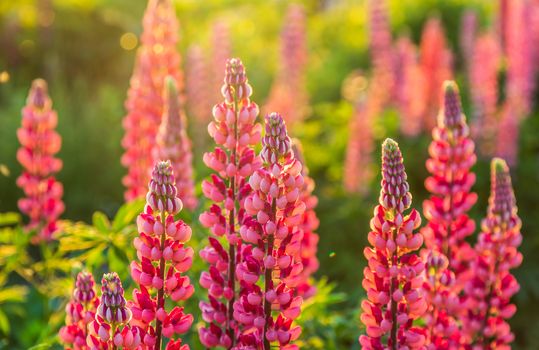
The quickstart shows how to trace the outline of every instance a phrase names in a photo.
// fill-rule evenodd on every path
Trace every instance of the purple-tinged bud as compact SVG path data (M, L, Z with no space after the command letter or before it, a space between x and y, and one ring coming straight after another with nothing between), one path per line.
M76 302L83 303L87 303L95 299L96 294L95 289L95 282L93 276L89 272L83 271L78 274L76 279L75 288L73 292L73 298Z
M265 129L266 133L262 141L263 149L261 153L261 157L265 163L276 164L280 159L289 157L291 153L291 141L287 133L285 122L279 113L272 113L266 116L266 120Z
M397 209L398 213L410 207L412 197L409 191L409 186L407 180L407 176L403 162L402 154L397 143L393 140L388 138L384 142L382 146L382 187L380 195L380 203L387 209Z
M175 179L170 161L160 161L155 165L149 185L149 189L146 197L147 203L154 211L165 212L171 214L175 214L181 210L183 206L182 201L177 196L177 189L175 183Z
M97 310L97 314L106 322L109 324L125 324L129 322L131 318L131 312L127 306L121 281L117 273L113 272L104 274L101 282L102 286L101 288L102 294L100 304Z

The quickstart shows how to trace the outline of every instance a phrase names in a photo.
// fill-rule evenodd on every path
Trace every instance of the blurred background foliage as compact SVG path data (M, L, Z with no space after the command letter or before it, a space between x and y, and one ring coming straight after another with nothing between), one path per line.
M132 69L145 1L119 0L21 0L0 2L0 213L0 244L0 349L59 348L56 333L63 321L63 310L73 284L72 278L85 264L99 280L103 272L115 269L131 288L128 265L135 253L131 243L135 233L133 220L142 207L142 202L123 206L123 188L120 181L125 171L120 164L123 106ZM361 296L361 273L365 262L362 254L372 210L377 201L379 177L375 178L366 196L350 195L342 187L342 171L352 106L341 97L341 83L352 70L369 70L366 3L358 0L303 0L308 16L308 88L311 109L307 121L294 131L303 143L307 165L317 184L315 192L320 200L317 212L321 221L319 255L321 266L317 274L319 295L307 303L300 321L304 328L301 344L304 349L359 349L357 338L360 332L358 309ZM18 144L15 131L20 124L20 114L31 80L43 76L49 83L50 93L59 116L58 130L64 141L59 156L65 163L58 177L65 187L65 229L58 242L50 246L32 246L19 227L22 219L17 213L17 200L23 194L14 184L21 169L14 158ZM237 0L176 0L176 7L181 26L180 51L184 56L188 47L196 43L209 51L212 24L218 19L230 25L233 54L243 59L254 90L253 100L263 106L277 68L279 35L289 1ZM516 334L515 349L539 349L539 257L535 252L539 247L539 224L535 216L539 195L539 117L535 114L522 124L518 165L512 172L522 222L524 263L515 273L522 287L515 300L519 311L511 322ZM470 116L469 94L464 77L458 42L461 15L465 9L475 8L483 25L491 24L495 0L390 0L389 8L393 33L407 32L417 44L424 23L431 14L440 15L451 47L456 56L457 80L461 86L465 111ZM420 209L426 194L423 185L429 135L407 140L399 134L397 111L387 110L376 121L374 136L379 142L390 135L401 143L416 208ZM480 159L475 168L479 200L472 213L478 221L485 211L489 185L488 160ZM197 251L207 234L197 222L200 209L193 213L183 212L184 219L194 226L193 246ZM198 183L207 174L198 157L196 167ZM190 275L195 282L203 265L198 259ZM193 349L201 348L194 332L186 336ZM197 317L197 297L193 297L187 307ZM196 149L198 156L205 150Z

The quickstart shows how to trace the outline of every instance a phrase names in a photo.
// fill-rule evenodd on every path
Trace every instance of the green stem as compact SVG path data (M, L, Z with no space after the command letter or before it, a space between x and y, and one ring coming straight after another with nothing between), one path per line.
M164 299L165 277L165 260L162 254L160 261L160 277L163 282L163 286L158 290L157 301L157 310L164 307ZM162 322L157 318L156 323L155 331L156 337L155 350L160 350L162 341ZM165 212L160 212L163 228L163 232L161 236L161 247L160 245L161 255L163 252L165 247L166 237L166 223Z

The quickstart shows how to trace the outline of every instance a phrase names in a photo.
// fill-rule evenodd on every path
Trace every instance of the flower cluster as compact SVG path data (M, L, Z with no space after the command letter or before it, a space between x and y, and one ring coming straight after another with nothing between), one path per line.
M417 48L411 41L409 37L404 36L397 40L395 50L395 78L393 93L394 99L401 116L400 128L403 134L407 136L417 136L421 131L423 127L423 114L426 107L426 95L424 90L425 80L424 73L419 64Z
M463 329L467 336L467 343L472 345L472 348L491 349L510 349L510 344L514 338L507 321L516 311L515 305L511 304L510 299L519 289L519 284L509 270L519 266L522 261L522 256L517 249L523 239L520 232L521 224L519 219L508 166L501 158L495 158L491 164L491 192L487 214L482 223L482 228L475 248L477 256L471 267L474 272L474 276L466 286L466 292L467 298L464 306L467 311L464 321Z
M299 254L302 263L303 269L299 277L300 281L296 288L297 294L307 298L314 295L316 291L314 286L311 285L309 278L318 270L319 262L316 256L318 247L319 235L315 232L319 225L319 221L315 211L319 199L312 193L315 187L315 182L309 175L309 171L305 164L301 143L296 139L292 139L292 148L294 153L294 157L302 164L302 172L304 184L300 192L300 198L305 204L305 209L300 227L303 233L303 237Z
M180 98L175 80L169 76L166 80L163 116L156 140L157 147L156 154L156 159L167 159L171 161L174 170L176 186L178 191L178 196L186 207L192 211L198 203L195 193L193 174L191 143L186 131L186 118L183 110L180 104Z
M307 112L308 98L305 86L307 54L306 37L306 19L305 10L302 5L295 4L289 6L281 35L280 66L277 79L274 82L266 105L264 109L268 113L276 110L281 112L290 126L302 121L305 117Z
M426 162L427 169L431 175L425 180L425 186L431 194L430 198L423 203L423 211L428 223L421 231L425 238L426 248L438 251L445 255L449 262L450 269L454 272L457 279L456 286L465 282L469 261L473 256L473 250L466 240L475 231L475 222L468 217L467 213L477 200L477 195L470 191L475 182L475 174L469 170L476 163L476 156L474 152L474 143L469 136L469 130L465 117L462 112L458 88L454 82L449 81L444 83L443 104L438 115L438 122L432 133L433 140L429 147L430 158Z
M472 130L475 139L478 139L481 152L486 155L490 155L494 154L496 137L498 122L497 108L498 98L498 73L502 57L502 52L496 37L491 33L487 33L475 40L473 51L473 58L470 62L470 89L474 111L474 120Z
M439 88L445 80L451 79L452 73L452 52L448 49L442 24L439 18L432 18L427 21L423 30L420 46L420 64L425 78L424 87L426 106L423 119L424 126L427 130L431 130L435 126L435 122L432 117L437 111L439 107Z
M81 272L76 276L75 288L73 291L71 300L66 306L66 325L60 329L59 334L61 341L65 344L67 349L79 350L83 350L88 348L86 344L88 324L94 320L95 316L95 312L99 303L99 299L96 295L94 278L89 272Z
M397 349L422 349L425 343L425 335L424 330L413 326L413 321L423 315L428 307L422 292L424 264L416 253L423 243L422 235L413 231L419 227L421 220L419 213L413 208L409 214L404 213L411 205L412 196L410 192L401 152L396 142L387 138L382 147L382 178L379 205L375 208L368 240L372 247L365 248L364 253L369 265L364 269L363 287L368 295L361 305L362 311L361 320L366 327L366 335L360 336L359 341L364 350L392 348Z
M137 349L141 343L141 330L137 327L130 327L128 324L131 318L131 311L127 306L121 281L117 274L114 272L104 274L101 283L101 290L102 294L97 309L94 320L88 326L87 346L91 350L106 350L119 348L130 349Z
M204 163L215 172L209 180L205 180L202 185L203 192L213 203L209 209L200 216L200 223L209 229L213 237L209 237L209 245L200 252L200 256L210 265L208 271L203 272L200 277L200 285L208 290L208 301L199 302L203 318L210 326L199 328L200 341L207 347L223 346L230 349L238 335L238 328L233 316L233 305L238 293L235 275L236 265L241 259L240 251L241 241L238 231L245 215L244 200L251 190L246 180L256 170L261 166L260 158L256 156L253 148L261 139L261 125L255 122L259 112L258 106L250 100L252 89L248 82L244 66L238 58L228 60L225 73L224 84L221 90L225 101L218 104L213 109L214 120L209 124L208 129L217 146L214 151L204 154Z
M217 20L212 26L211 49L211 76L209 77L212 92L210 101L210 105L217 104L221 99L221 88L223 84L222 74L226 69L227 63L229 58L232 57L232 53L230 29L226 22Z
M295 289L301 281L302 262L300 256L303 234L301 229L305 206L300 197L304 184L301 163L294 157L284 121L279 114L273 113L266 116L265 135L262 141L263 148L260 155L263 161L263 167L257 170L248 180L253 191L245 201L246 216L240 231L241 236L246 243L242 248L243 259L236 269L236 275L241 284L240 298L234 303L234 317L243 327L236 349L260 349L269 350L274 343L278 344L281 349L300 337L301 328L292 322L300 315L302 301L302 297L298 296Z
M165 77L169 74L178 82L181 91L182 74L180 70L180 57L176 49L177 41L178 23L171 0L150 0L144 16L141 43L137 56L126 103L127 114L122 122L126 133L122 140L122 145L125 151L121 161L128 171L127 175L123 179L123 183L126 188L125 199L130 200L143 197L150 177L149 171L154 163L154 151L155 143L164 108L163 92Z
M169 298L175 302L186 300L193 294L194 290L189 278L183 274L191 268L193 257L193 249L184 245L191 238L191 228L181 220L175 221L174 215L182 210L182 201L178 198L173 169L169 161L160 161L155 165L149 185L144 212L138 216L137 221L139 236L135 238L134 245L137 250L138 261L133 261L131 265L131 277L141 288L133 290L133 300L129 305L133 314L133 319L132 323L140 328L144 334L143 344L160 350L163 337L172 338L176 334L181 334L188 331L193 321L192 315L184 313L183 308L176 306L170 311L165 310L165 298ZM171 346L179 346L181 340L168 342L167 349ZM186 345L181 349L189 349Z
M350 137L349 137L346 151L343 180L345 189L352 193L365 193L372 177L372 173L370 166L372 159L373 143L372 126L374 118L380 110L381 106L377 101L376 97L368 99L368 96L365 100L360 98L354 102L354 113L350 122L349 127Z
M37 234L34 238L35 242L51 240L58 229L57 220L64 210L64 205L62 201L63 187L61 183L56 180L54 176L62 167L62 161L54 157L61 147L61 138L55 130L57 123L57 114L52 108L52 102L48 95L47 85L44 80L38 79L33 81L27 100L27 104L22 111L22 126L16 133L21 146L17 153L17 159L23 168L23 173L17 178L17 184L24 192L26 197L19 200L18 205L21 211L29 216L28 230L36 230Z
M187 105L188 115L196 127L195 133L196 137L195 142L196 146L200 145L201 147L206 144L207 134L204 127L209 123L211 116L211 96L210 77L208 67L205 60L205 56L201 48L197 46L193 46L188 49L186 60L186 85Z
M445 255L435 250L431 250L422 252L425 263L425 280L423 284L423 288L428 307L424 317L428 350L451 350L458 349L461 344L461 335L456 315L460 306L460 301L454 287L455 277L453 273L449 267L449 263Z

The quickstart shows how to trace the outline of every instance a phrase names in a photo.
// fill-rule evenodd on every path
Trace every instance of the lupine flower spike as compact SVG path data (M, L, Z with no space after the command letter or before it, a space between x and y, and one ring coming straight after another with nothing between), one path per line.
M54 233L58 231L57 220L64 210L64 205L62 201L63 187L61 183L56 180L54 176L62 167L62 161L54 156L61 148L61 138L55 130L58 121L56 112L52 108L52 102L48 95L46 82L40 78L33 81L27 100L27 104L22 111L22 127L18 129L17 134L21 147L17 153L17 159L23 168L23 173L17 178L17 184L24 192L26 197L19 200L18 205L21 211L28 216L30 220L26 228L37 231L37 235L33 238L33 242L47 241L53 239Z
M425 240L426 250L422 252L427 264L426 277L424 287L429 309L425 318L427 330L427 342L430 349L456 349L460 341L460 335L456 322L458 312L462 312L458 297L470 275L469 264L474 255L474 251L465 239L475 231L475 222L469 218L467 213L476 202L478 196L470 190L475 182L475 174L469 170L476 162L473 142L469 136L470 132L465 117L462 112L458 88L454 82L448 80L443 87L443 103L438 116L437 125L432 132L433 139L429 148L430 157L426 164L430 175L425 182L426 189L431 193L431 197L423 203L424 214L429 223L421 230Z
M424 265L416 252L423 244L423 236L413 231L419 227L421 220L419 213L413 209L406 215L406 211L411 207L412 196L410 192L401 152L396 142L387 138L382 145L382 178L379 204L374 211L374 216L370 223L372 231L368 235L368 240L372 247L365 247L364 254L369 264L364 270L363 288L367 291L367 299L360 304L362 309L361 320L366 328L366 335L360 336L359 342L363 350L396 349L423 349L425 342L425 330L413 326L413 322L424 314L427 307L421 288Z
M164 105L163 93L165 77L170 74L176 81L180 91L183 86L183 78L180 68L180 57L176 49L178 38L178 24L173 5L171 0L149 0L143 22L142 44L138 51L127 99L125 105L127 113L123 121L125 134L122 140L122 145L125 150L121 162L126 167L128 172L122 181L126 189L124 196L127 201L143 197L146 192L151 169L155 162L154 155L156 137L163 113Z
M293 323L301 311L302 297L297 295L296 289L301 280L302 263L299 257L303 235L301 228L305 210L305 204L300 197L304 184L301 162L294 157L284 121L279 114L273 113L266 116L265 133L262 143L261 157L263 161L263 167L256 171L248 180L254 192L245 200L245 210L250 216L245 217L240 233L244 241L249 243L242 248L243 261L237 266L236 274L241 284L241 296L234 305L234 318L244 327L236 349L259 349L270 350L274 345L281 349L298 349L291 343L299 337L301 328Z
M367 192L373 173L371 168L373 147L374 148L373 142L372 125L376 116L382 107L376 98L369 100L370 94L366 96L362 96L353 101L354 105L354 109L352 117L349 123L349 135L345 158L343 180L345 189L351 193L358 193L363 194Z
M191 142L187 134L186 118L181 104L176 82L170 75L166 79L164 98L165 102L162 121L157 136L157 146L156 151L157 155L156 159L169 159L174 170L176 186L178 191L178 196L189 210L193 210L197 204L197 200L194 187Z
M197 46L193 46L188 49L186 61L186 82L187 108L189 120L193 120L195 140L195 150L200 149L205 149L208 142L208 136L205 130L207 125L211 119L212 100L209 68L203 52L201 48Z
M92 274L83 271L78 274L76 278L75 288L73 291L71 300L66 307L66 326L62 327L59 332L59 336L62 342L66 345L66 349L81 350L89 349L86 342L88 334L88 325L94 320L96 308L99 304L99 299L96 294L95 287L95 282Z
M435 123L432 117L436 113L439 108L439 88L445 80L451 79L452 75L452 54L447 45L441 20L438 18L431 18L426 23L422 34L420 46L420 63L425 79L424 91L426 95L427 106L425 110L423 119L425 129L430 130L434 127Z
M316 292L316 290L309 280L312 275L318 270L319 262L316 255L317 253L319 238L318 234L315 232L319 225L319 221L315 211L315 209L318 203L318 199L313 193L315 186L314 180L309 176L309 172L304 160L302 147L299 140L293 138L292 147L294 153L294 157L300 161L302 165L302 172L304 184L300 192L300 198L305 204L305 209L302 220L301 229L303 232L303 238L301 243L300 256L303 267L300 277L300 282L296 289L297 293L305 298L313 296Z
M471 189L475 182L475 174L470 170L476 161L473 142L470 137L470 133L465 116L462 111L458 88L454 82L448 80L443 87L443 104L438 115L437 125L432 132L433 140L429 147L430 158L426 162L427 169L431 175L425 181L426 188L431 193L431 197L423 203L423 211L428 223L421 231L425 238L426 249L439 251L448 258L450 270L454 271L461 288L466 279L465 275L468 270L468 262L473 256L473 250L465 240L475 231L474 221L469 218L468 213L477 200L477 195Z
M467 343L471 345L473 349L495 349L510 350L514 336L507 321L516 313L516 306L510 302L511 297L518 292L520 286L510 271L520 265L522 261L522 256L517 249L521 243L522 237L520 232L521 222L517 214L517 208L508 166L503 159L495 158L491 164L491 193L486 217L482 222L482 228L475 248L477 256L471 268L474 272L474 278L468 282L466 289L467 301L465 307L468 316L464 318L463 329L468 336Z
M137 327L130 327L128 324L132 315L130 310L127 306L121 281L117 274L114 272L104 274L101 283L101 290L102 294L97 309L94 320L89 324L88 329L87 344L89 349L94 350L125 349L137 349L141 343L141 330Z
M305 85L306 73L306 64L308 56L306 43L306 17L304 7L297 4L289 6L284 25L281 34L280 62L279 71L271 89L267 104L263 110L267 112L279 110L286 119L289 126L294 125L304 119L307 113L308 103L308 97Z
M498 74L502 58L502 53L498 41L493 33L488 33L481 36L475 40L473 54L473 58L470 62L470 89L474 112L474 120L472 126L472 134L479 143L480 150L483 155L492 156L495 151L496 139L499 127L498 114Z
M141 328L144 335L141 343L150 348L161 349L163 338L170 338L166 349L189 350L189 345L181 345L181 339L173 340L174 334L182 334L188 331L193 321L193 315L185 314L182 307L175 306L168 312L165 307L165 299L169 298L174 302L185 301L193 294L194 290L189 278L183 274L191 268L193 257L193 249L184 245L191 238L191 228L182 221L174 219L174 215L182 210L182 201L178 198L173 169L169 161L160 161L155 165L149 185L144 212L138 216L137 221L139 235L134 241L134 245L137 250L138 261L133 261L131 265L131 275L134 281L140 286L133 291L133 300L129 305L133 314L132 324Z
M402 37L397 40L395 51L395 76L393 96L401 118L400 127L401 131L404 135L412 137L416 136L422 131L423 115L427 106L424 73L419 64L417 48L408 37Z
M203 318L208 325L199 329L199 334L202 344L207 347L232 347L238 335L238 328L233 316L233 305L238 293L235 275L236 265L241 259L240 251L241 243L239 228L245 214L244 200L251 190L246 179L261 166L261 161L252 148L259 142L261 135L261 126L255 122L259 112L258 106L250 100L252 89L248 82L243 64L238 58L228 59L223 86L221 91L225 100L213 108L214 119L208 126L209 135L214 139L217 146L214 151L204 154L204 163L215 172L210 179L203 182L202 187L204 195L213 202L209 210L200 215L200 222L210 230L209 244L200 252L200 256L210 265L208 271L203 272L200 277L200 285L208 290L208 301L199 302Z

